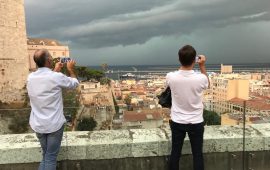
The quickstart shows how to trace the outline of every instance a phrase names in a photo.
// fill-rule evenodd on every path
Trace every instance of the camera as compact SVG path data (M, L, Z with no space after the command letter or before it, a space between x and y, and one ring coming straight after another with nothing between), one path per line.
M62 63L66 63L72 59L68 57L60 57L60 62Z

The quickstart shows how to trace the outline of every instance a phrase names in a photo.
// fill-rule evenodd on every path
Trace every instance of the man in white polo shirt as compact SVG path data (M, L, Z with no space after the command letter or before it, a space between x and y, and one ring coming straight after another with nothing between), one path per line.
M205 63L206 59L203 55L198 56L198 62L201 72L202 73L197 73L193 71L194 66L196 63L196 52L194 48L190 45L186 45L179 50L178 54L181 65L180 69L177 71L168 73L166 77L166 81L171 90L172 97L171 118L170 125L172 133L172 147L169 166L169 170L179 170L179 162L184 139L187 132L189 137L191 145L193 157L193 164L194 170L204 170L204 164L202 151L203 145L204 124L203 115L203 105L202 100L203 90L207 89L209 85L209 81L208 77L206 73Z
M56 170L56 165L57 157L60 147L63 134L64 126L66 120L63 113L63 109L62 88L68 88L73 89L77 87L79 83L74 72L75 61L73 60L67 62L67 69L70 75L70 78L59 72L64 65L60 62L56 63L56 67L52 71L52 66L53 62L52 57L47 50L43 49L41 50L37 50L34 55L34 60L37 66L38 66L38 70L30 74L29 75L27 81L27 88L31 106L30 124L31 128L35 131L38 138L40 142L43 152L43 158L39 166L39 170Z

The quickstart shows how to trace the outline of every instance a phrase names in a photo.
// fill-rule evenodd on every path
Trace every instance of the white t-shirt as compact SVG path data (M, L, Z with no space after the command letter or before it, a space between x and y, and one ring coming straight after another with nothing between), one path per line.
M66 121L63 112L62 88L76 88L79 84L78 80L75 78L68 77L61 73L55 72L49 69L50 68L43 67L32 73L28 75L27 84L27 89L30 100L31 108L32 108L29 122L31 127L35 132L42 133L51 133L59 130Z
M178 71L167 73L166 80L167 84L171 89L172 98L171 117L172 121L183 124L195 124L203 122L203 105L202 100L203 90L208 89L208 79L206 75L199 73L195 72L192 70L178 70Z

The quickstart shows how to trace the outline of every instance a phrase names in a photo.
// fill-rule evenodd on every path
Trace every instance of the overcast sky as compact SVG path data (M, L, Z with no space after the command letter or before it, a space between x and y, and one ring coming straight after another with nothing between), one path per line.
M174 64L178 63L177 53L179 48L186 44L190 44L194 46L198 53L207 55L208 63L259 63L270 62L270 0L58 0L54 1L32 0L25 0L27 31L28 37L43 38L49 38L56 39L69 46L71 53L71 57L76 59L79 65L98 65L105 63L112 65L135 65Z

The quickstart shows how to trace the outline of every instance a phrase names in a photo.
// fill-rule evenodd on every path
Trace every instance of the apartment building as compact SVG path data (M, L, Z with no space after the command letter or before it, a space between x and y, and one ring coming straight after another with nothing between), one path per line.
M233 70L232 65L225 65L221 64L221 74L232 73Z
M266 80L250 80L250 92L260 94L258 95L262 95L269 96L270 94L270 82Z
M234 98L239 98L244 100L248 100L249 96L249 80L243 78L237 74L227 74L223 75L217 75L213 77L211 82L212 94L213 99L211 104L214 106L212 107L215 112L220 113L227 112L228 110L228 101Z

